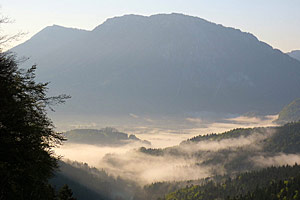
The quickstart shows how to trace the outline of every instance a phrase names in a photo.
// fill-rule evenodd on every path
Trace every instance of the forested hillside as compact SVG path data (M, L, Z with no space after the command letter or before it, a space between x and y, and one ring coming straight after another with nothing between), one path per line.
M300 121L300 98L298 99L296 99L287 105L283 107L283 108L279 113L278 119L275 122L279 124L284 124L289 122L293 122Z
M286 181L290 181L294 177L298 176L300 169L298 165L292 166L284 166L287 164L292 165L300 161L299 150L300 140L300 122L298 122L276 127L241 128L218 134L200 135L182 142L180 145L162 149L153 149L143 147L134 151L130 151L120 155L114 154L107 154L101 162L106 163L111 168L115 167L116 170L121 171L129 164L133 171L132 177L137 177L129 179L125 177L119 177L111 172L94 168L90 168L87 164L82 164L74 162L65 163L61 163L61 172L58 173L53 183L60 187L64 181L74 190L74 195L81 198L86 195L90 195L92 199L103 197L109 199L130 199L139 200L143 199L154 200L165 197L165 199L211 199L218 198L225 199L229 195L234 195L229 198L240 198L239 195L254 195L261 190L266 191L272 180L274 184L281 184L279 180ZM183 180L163 181L150 183L142 186L139 181L140 167L150 162L148 160L152 161L153 177L158 173L169 173L166 171L161 171L155 166L161 162L161 167L170 164L169 170L182 174ZM196 173L204 173L204 178L195 178L200 176ZM132 172L126 171L122 175L128 175ZM193 175L184 177L190 171ZM283 166L281 167L270 167L272 166ZM131 160L131 156L136 159Z
M300 168L297 164L293 166L272 167L261 170L239 174L234 178L227 178L218 182L214 181L209 181L202 185L192 185L168 194L161 199L168 200L208 200L217 199L221 200L230 199L241 199L245 200L252 199L273 199L271 200L280 199L284 199L288 200L295 199L299 199L299 188Z
M95 129L76 129L69 131L65 132L64 134L65 138L66 136L67 142L75 143L90 144L105 146L117 146L129 144L133 142L139 142L142 144L146 145L150 145L152 144L148 141L139 139L134 135L133 134L129 135L126 133L121 132L116 129L108 127L99 130Z
M249 192L246 194L237 196L237 197L228 198L228 199L233 200L250 200L254 199L275 200L299 200L300 198L299 194L300 182L300 176L298 175L295 177L287 178L283 180L275 181L272 180L269 185L266 186L261 188L256 188L253 192Z
M168 200L193 200L228 199L232 200L249 199L259 199L262 197L273 196L273 199L293 199L300 199L298 194L299 188L300 168L298 164L291 166L269 167L261 170L235 174L234 176L225 175L196 180L177 182L161 182L155 183L141 187L135 183L121 178L115 178L109 175L104 171L89 167L85 164L75 163L60 163L61 167L61 171L50 181L55 187L61 187L65 182L72 188L75 197L79 199L96 200L102 199L113 200L124 200L128 199L141 200L155 200L159 199Z
M67 184L73 189L74 196L80 200L98 200L102 199L107 200L125 200L133 198L141 189L138 184L132 181L124 179L120 177L115 177L109 174L103 170L88 166L86 163L83 163L67 161L68 162L59 162L59 171L57 171L55 177L50 181L53 186L57 188L61 187L62 185Z
M288 161L288 157L300 153L300 122L295 123L290 123L283 126L275 127L239 129L235 129L221 134L216 134L200 135L183 142L180 145L163 149L140 148L139 151L148 155L155 156L168 156L176 158L180 157L187 158L192 158L196 160L195 167L209 167L213 174L218 174L222 171L222 173L233 174L239 172L261 168L269 164L263 160L270 160L271 163L276 164L280 164L280 157L285 157Z

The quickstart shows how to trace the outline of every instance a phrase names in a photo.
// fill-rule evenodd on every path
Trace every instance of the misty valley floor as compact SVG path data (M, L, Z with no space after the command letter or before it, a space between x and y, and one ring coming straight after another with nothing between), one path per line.
M263 118L263 119L244 117L232 118L225 121L228 123L213 123L201 130L226 130L221 133L215 134L215 132L196 134L200 129L190 129L190 133L183 135L187 138L175 144L179 139L170 140L171 145L163 146L166 142L166 138L175 137L182 139L182 135L171 131L165 135L155 131L136 134L140 138L148 140L155 145L142 145L139 141L118 146L109 146L74 143L66 143L61 148L56 149L56 153L64 156L60 174L55 182L60 183L62 176L73 186L79 183L87 189L106 195L111 199L122 196L123 199L156 199L176 190L192 184L199 185L207 184L207 180L221 182L229 177L236 177L239 173L266 168L272 166L293 165L300 162L300 157L298 145L300 141L300 124L296 123L283 126L275 126L272 122L276 116ZM107 192L103 192L102 184L108 184L110 188L115 188ZM243 125L252 128L237 128ZM156 192L151 191L156 187Z
M133 170L120 168L119 170L114 169L112 172L110 167L106 165L103 159L107 155L112 154L120 156L120 157L125 156L126 153L131 152L143 146L150 148L166 148L181 144L181 142L198 135L204 135L214 133L221 133L236 128L245 127L243 128L266 126L276 126L271 122L278 116L274 115L275 116L268 116L264 119L243 117L232 118L215 122L206 122L197 118L190 118L182 119L186 121L187 125L181 129L177 129L177 127L170 129L166 127L144 126L135 127L133 126L120 126L118 129L128 133L135 134L137 137L151 142L151 146L136 142L120 146L116 146L75 143L66 143L55 151L56 153L63 156L63 158L80 162L88 163L90 166L98 168L103 168L109 172L116 173L117 176L123 174L134 173ZM149 163L142 162L137 159L135 155L128 159L132 163L145 163L145 165L140 167L139 171L144 171L145 175L141 176L152 176L154 177L152 178L134 177L133 180L142 179L142 183L150 183L154 181L166 181L164 180L172 181L173 179L167 175L168 173L173 174L168 168L173 168L182 164L190 161L179 160L166 166L165 172L158 172L163 169L162 165L166 160L168 163L168 159L163 159L157 163L163 163L156 166L157 170L158 176L154 176L155 173L153 168L157 162L154 160ZM96 122L92 122L93 126L85 125L78 125L78 128L97 128ZM193 173L191 170L189 179L202 178L206 176L201 173L197 173L200 177L193 177ZM186 180L185 175L181 178L179 173L177 178L173 180ZM151 170L146 168L151 166Z

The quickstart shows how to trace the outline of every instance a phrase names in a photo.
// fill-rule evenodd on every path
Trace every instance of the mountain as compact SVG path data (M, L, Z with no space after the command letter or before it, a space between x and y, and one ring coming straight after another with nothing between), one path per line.
M300 61L300 50L295 50L290 52L289 51L288 55Z
M277 120L274 121L277 123L282 124L290 122L295 122L300 121L300 98L299 98L286 105L279 113L279 115Z
M64 134L67 139L67 141L73 143L90 144L106 146L114 145L123 145L128 144L132 142L139 142L142 144L147 145L151 145L151 143L150 142L145 140L141 140L134 135L129 135L125 133L119 131L113 128L108 127L100 130L92 129L76 129L69 131L65 132Z
M129 15L109 19L91 31L85 31L55 26L47 27L26 42L10 50L21 56L32 56L23 66L27 66L34 63L38 64L37 76L41 81L51 81L50 94L66 93L73 96L63 108L65 114L107 115L138 114L151 114L155 115L195 113L205 111L220 113L245 113L251 111L258 111L262 113L277 113L285 104L300 96L300 62L260 41L254 35L213 23L200 18L172 13L174 14L161 14L149 16Z
M52 25L54 26L49 26L40 31L27 41L17 47L17 52L19 56L23 56L27 58L31 59L32 63L37 61L35 59L43 57L43 60L47 58L47 54L57 51L64 45L66 45L87 36L88 31L84 30L63 27L58 25ZM50 60L52 58L48 58Z

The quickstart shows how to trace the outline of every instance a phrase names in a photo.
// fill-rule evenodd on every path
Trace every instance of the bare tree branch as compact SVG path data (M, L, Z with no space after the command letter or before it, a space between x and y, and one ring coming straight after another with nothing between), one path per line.
M27 34L28 33L22 32L18 32L17 34L11 35L2 35L1 33L0 38L0 52L2 52L2 51L5 47L10 46L8 45L12 42L19 41L23 36ZM1 27L1 25L15 22L7 17L1 16L0 17L0 34L2 30Z
M12 23L14 21L11 20L7 17L1 16L0 19L0 24Z

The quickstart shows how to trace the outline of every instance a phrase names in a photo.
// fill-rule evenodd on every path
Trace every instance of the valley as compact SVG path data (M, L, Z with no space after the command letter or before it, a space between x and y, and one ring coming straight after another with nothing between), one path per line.
M11 35L6 29L12 21L0 12L0 200L208 200L300 200L300 73L299 12L300 2L267 1L240 1L217 2L211 1L151 1L151 5L145 1L74 1L54 2L43 1L43 6L37 1L28 0L28 4L4 1L8 9L15 13L22 25L33 31L25 40L18 38L27 34L21 32ZM177 4L181 6L168 9Z

